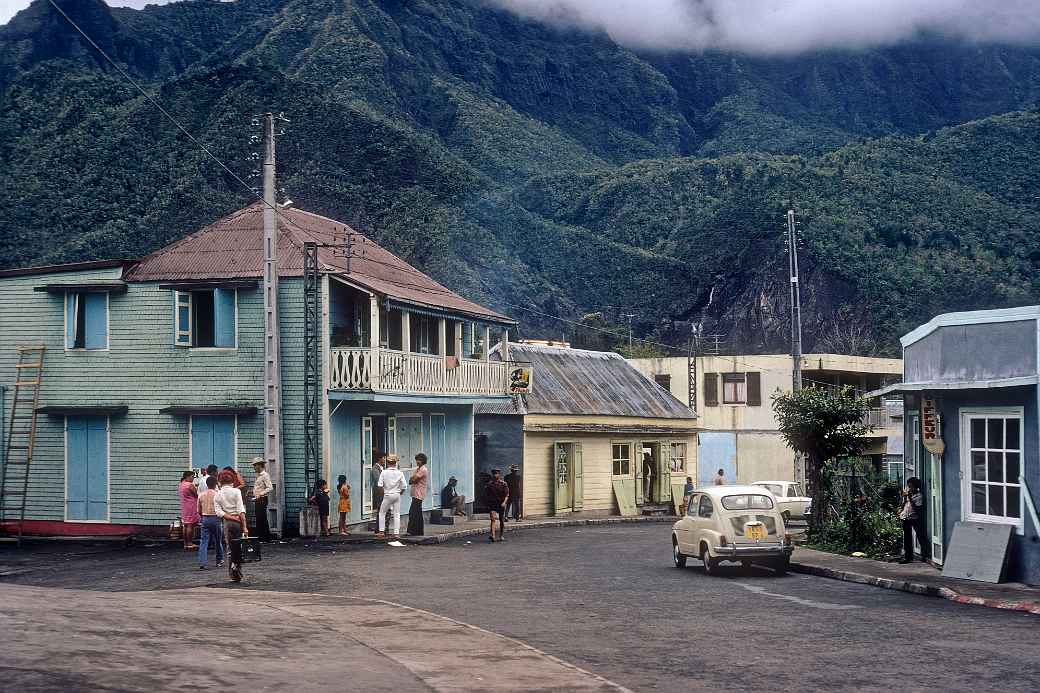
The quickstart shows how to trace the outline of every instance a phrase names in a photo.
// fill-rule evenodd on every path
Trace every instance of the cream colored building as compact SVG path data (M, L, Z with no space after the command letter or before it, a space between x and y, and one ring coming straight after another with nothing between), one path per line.
M576 512L608 514L662 511L673 508L673 492L680 497L686 476L696 477L697 419L687 406L643 376L618 354L571 349L563 344L510 344L509 361L532 364L531 391L504 406L496 403L478 404L475 411L476 461L479 494L481 482L495 467L505 472L511 464L519 465L523 478L523 514L528 517L566 514ZM486 507L478 494L475 509L479 512Z
M715 356L685 357L629 360L634 367L688 405L693 401L701 431L698 436L699 484L707 484L720 468L729 482L744 483L765 479L800 480L793 452L782 439L771 403L771 395L778 390L789 392L792 386L793 367L790 355ZM897 380L902 372L902 360L896 359L826 354L806 354L802 360L803 383L807 385L848 386L865 393ZM868 414L870 424L875 426L870 447L864 453L883 459L888 439L901 435L901 425L892 412L880 404Z

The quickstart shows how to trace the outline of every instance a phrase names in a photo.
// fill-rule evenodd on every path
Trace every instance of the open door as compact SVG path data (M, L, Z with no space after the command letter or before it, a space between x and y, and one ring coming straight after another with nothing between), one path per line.
M642 505L646 502L645 495L645 473L643 461L643 453L642 446L637 440L631 443L633 454L633 460L635 480L635 493L634 502L637 506Z
M573 486L572 490L573 494L572 509L577 512L583 509L583 471L582 448L581 443L574 443L572 447L573 453Z
M928 488L930 513L927 519L929 532L931 540L931 560L938 565L942 565L944 548L943 539L942 486L942 455L927 453L929 468L929 479Z
M670 503L672 498L671 489L671 475L670 452L666 443L654 443L652 446L657 471L656 486L657 486L656 495L660 503Z
M362 463L361 488L361 511L363 519L373 515L372 504L373 499L372 495L373 443L373 423L371 417L361 417L361 459Z
M554 510L556 514L571 510L571 463L570 444L557 442L553 446L553 456L551 466L553 476L554 500Z

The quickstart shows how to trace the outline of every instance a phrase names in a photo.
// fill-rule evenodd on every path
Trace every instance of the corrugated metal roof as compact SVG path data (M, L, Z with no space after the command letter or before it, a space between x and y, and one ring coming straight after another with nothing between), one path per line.
M257 202L155 252L142 259L126 273L126 281L164 281L251 278L262 278L263 253L263 205ZM355 255L350 260L350 273L344 251L334 248L318 248L318 259L323 271L335 273L368 290L407 302L464 313L498 322L513 323L511 319L459 296L361 234L354 235ZM279 275L287 277L303 276L303 242L343 245L351 228L343 223L298 209L279 209L279 214L290 222L279 221L280 235L278 245Z
M475 413L521 413L520 406L528 413L687 419L697 418L692 411L655 382L644 376L619 355L615 353L525 344L509 344L509 360L516 362L529 362L532 366L531 392L523 397L516 411L498 410Z

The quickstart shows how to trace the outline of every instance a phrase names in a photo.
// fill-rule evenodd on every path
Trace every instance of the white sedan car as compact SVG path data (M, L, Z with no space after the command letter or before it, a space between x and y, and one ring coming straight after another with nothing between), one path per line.
M768 489L775 496L780 511L786 523L793 519L803 520L811 515L812 498L805 496L799 483L790 481L755 481L752 485Z
M706 574L714 574L721 560L739 562L746 567L754 563L765 564L783 575L789 568L793 545L772 493L758 486L723 486L698 488L690 498L685 514L672 528L673 559L676 567L685 568L688 557L697 557L703 562Z

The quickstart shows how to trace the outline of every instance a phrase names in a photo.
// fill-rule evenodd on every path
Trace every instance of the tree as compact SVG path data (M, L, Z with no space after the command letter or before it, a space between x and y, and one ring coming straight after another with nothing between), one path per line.
M806 457L806 476L810 493L814 499L809 530L816 532L822 528L826 510L822 490L823 467L827 461L842 456L858 454L864 446L864 436L873 429L863 423L868 407L866 400L856 395L849 386L838 389L830 388L808 387L796 392L784 392L777 390L772 397L773 407L778 421L780 433L791 448Z

